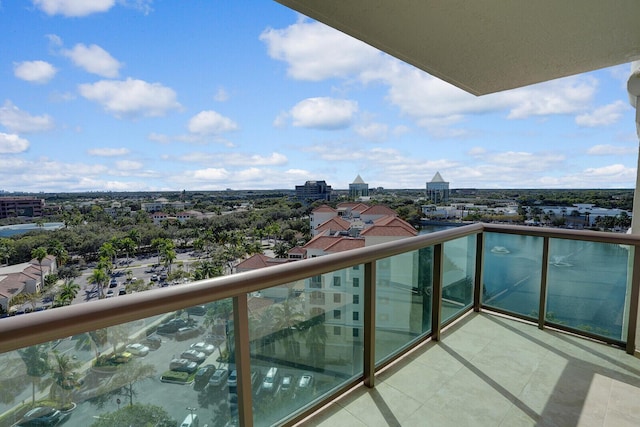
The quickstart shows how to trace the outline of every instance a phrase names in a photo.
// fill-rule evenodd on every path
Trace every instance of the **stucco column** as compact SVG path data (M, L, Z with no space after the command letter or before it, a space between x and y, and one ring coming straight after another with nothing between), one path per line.
M635 108L635 122L637 135L640 143L640 61L636 61L631 64L631 73L627 85L629 100L630 104ZM634 194L631 233L640 235L640 149L639 147L636 176L636 182ZM636 354L640 341L640 332L637 327L635 340L636 346ZM627 286L626 302L629 302L631 286ZM629 258L629 267L633 266L631 255ZM640 312L636 324L640 326ZM627 270L631 273L631 267ZM631 283L631 277L627 282ZM630 304L625 304L626 308Z

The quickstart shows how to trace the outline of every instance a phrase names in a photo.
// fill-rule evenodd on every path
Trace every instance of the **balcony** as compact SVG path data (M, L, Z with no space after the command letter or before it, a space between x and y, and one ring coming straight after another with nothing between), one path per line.
M0 382L0 426L21 424L31 407L46 406L73 411L58 414L66 426L113 425L124 422L129 404L159 406L175 423L194 413L203 425L270 425L274 424L403 425L425 425L620 425L637 425L639 416L634 410L640 384L640 360L635 357L640 262L635 249L640 240L631 235L475 224L446 231L226 277L0 320L0 363L4 373ZM354 276L361 273L358 287L345 288L337 309L344 311L357 300L360 316L355 324L353 315L330 319L311 304L311 297L318 298L318 278ZM207 382L206 373L169 371L170 362L199 341L207 352L200 366L211 364L229 374L236 370L238 379ZM271 304L250 295L277 285L300 289ZM142 355L127 344L158 342L160 347ZM206 316L186 308L205 305Z

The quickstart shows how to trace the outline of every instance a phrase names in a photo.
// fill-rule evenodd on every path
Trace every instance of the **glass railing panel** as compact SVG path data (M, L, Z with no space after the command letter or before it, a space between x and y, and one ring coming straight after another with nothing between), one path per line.
M0 365L4 367L0 382L0 426L27 425L101 426L132 425L178 425L192 413L199 418L200 425L215 425L212 420L231 419L229 406L224 406L222 397L208 391L208 376L217 368L226 369L228 355L226 334L228 319L232 318L231 299L218 302L77 335L6 353L0 354ZM41 425L34 419L42 416ZM204 369L208 364L215 368Z
M473 300L476 254L476 236L473 235L450 241L444 243L443 260L442 301L442 323L446 321L466 310L472 305Z
M550 239L548 279L547 280L547 304L545 317L547 321L586 331L601 336L624 341L625 327L627 320L629 271L630 248L624 245L557 239Z
M485 233L482 299L482 304L490 308L495 308L537 320L539 311L543 245L543 238L539 237L496 233Z
M252 296L248 299L250 339L252 390L253 396L254 426L276 425L310 403L329 394L334 389L363 374L362 326L363 320L364 267L359 265L354 267L330 272L322 275L321 280L317 277L262 290L259 297Z
M405 253L376 261L376 276L375 357L376 363L384 361L421 335L431 331L432 285L433 248L429 247L420 250Z

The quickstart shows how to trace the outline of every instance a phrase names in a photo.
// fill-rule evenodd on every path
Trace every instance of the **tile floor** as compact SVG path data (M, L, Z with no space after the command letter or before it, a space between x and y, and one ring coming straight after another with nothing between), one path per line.
M628 355L622 350L554 331L540 330L532 325L488 314L472 314L445 332L440 343L429 342L377 375L375 389L358 387L300 424L306 426L439 426L492 426L516 427L521 426L564 427L581 426L640 426L640 359Z

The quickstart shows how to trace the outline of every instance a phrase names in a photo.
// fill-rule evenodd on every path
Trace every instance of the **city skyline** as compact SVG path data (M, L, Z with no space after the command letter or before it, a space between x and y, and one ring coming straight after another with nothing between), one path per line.
M638 144L633 109L628 102L626 83L630 69L629 64L478 98L274 2L260 2L249 8L230 2L192 2L178 5L142 0L37 0L0 3L3 44L0 67L0 190L35 192L220 190L231 189L292 189L308 180L323 180L337 189L345 189L359 174L371 188L423 188L437 171L455 188L635 188Z

